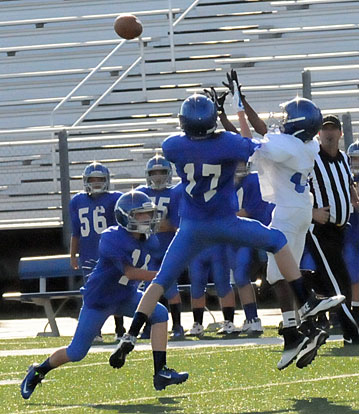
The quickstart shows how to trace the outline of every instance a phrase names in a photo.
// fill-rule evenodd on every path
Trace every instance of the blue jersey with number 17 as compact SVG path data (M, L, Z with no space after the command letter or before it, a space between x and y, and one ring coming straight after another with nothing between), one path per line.
M162 144L163 153L167 159L175 164L177 172L182 182L182 195L179 212L180 216L192 219L207 219L211 217L225 217L238 211L238 203L234 189L234 172L239 161L247 161L260 144L231 132L214 133L210 138L198 140L192 140L184 133L170 136Z

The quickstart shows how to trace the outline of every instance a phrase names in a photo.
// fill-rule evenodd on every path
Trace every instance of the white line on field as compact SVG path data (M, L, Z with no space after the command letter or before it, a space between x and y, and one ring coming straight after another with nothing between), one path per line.
M212 340L190 341L184 341L168 342L168 348L171 349L182 348L191 349L205 347L241 346L270 345L279 345L283 343L283 338L271 337L269 338L242 338L230 340ZM51 354L59 348L42 348L38 349L5 350L0 350L0 357L13 356L43 355ZM117 345L104 345L98 346L98 345L91 348L89 352L90 353L109 352L115 349ZM151 350L151 345L147 343L145 344L138 344L135 349L139 351L147 350Z
M346 374L334 376L328 376L316 378L282 382L243 387L236 387L225 389L226 393L230 392L243 391L256 390L271 387L279 387L289 385L304 383L310 383L348 378L359 377L359 373L355 373L353 374ZM69 405L65 407L51 408L42 410L38 408L33 411L26 410L26 414L41 413L55 411L62 411L70 409L85 408L85 407L92 408L100 407L104 405L117 404L139 403L144 401L155 400L165 396L161 396L143 397L132 399L103 402L95 404ZM218 390L207 390L205 391L201 391L176 395L166 395L165 398L172 398L191 397L197 395L204 395L218 392ZM12 414L20 414L24 411L17 411Z
M79 363L66 365L59 368L60 370L69 369L75 370L79 368L85 368L97 366L105 366L109 364L107 360L106 362L83 363L83 364ZM229 346L229 349L226 350L226 352L235 352L249 350L257 350L258 348L253 346L246 348L235 346ZM214 349L206 350L201 350L201 355L209 355L223 352L223 349L214 347ZM0 373L0 378L5 376L9 376L24 375L25 371L17 372L12 371L10 372L6 372ZM127 364L132 363L140 362L152 359L151 354L147 357L129 359ZM185 354L186 356L190 356L195 354L196 348L193 348L188 351L193 351L195 352ZM261 349L265 349L273 347L273 345L264 345L259 348ZM2 384L0 380L0 386L9 384ZM207 348L212 348L211 346ZM169 356L171 357L171 353Z

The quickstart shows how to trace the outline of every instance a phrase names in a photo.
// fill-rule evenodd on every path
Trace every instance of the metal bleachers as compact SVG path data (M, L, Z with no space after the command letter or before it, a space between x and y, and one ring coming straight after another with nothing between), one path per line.
M0 170L6 171L0 183L0 229L15 226L61 226L61 203L58 147L56 134L62 127L69 130L70 185L72 194L81 189L81 173L87 162L98 159L111 169L114 186L122 191L143 181L143 170L146 160L160 148L161 141L177 127L177 113L182 102L189 93L211 86L221 87L227 70L236 68L248 100L263 117L278 109L278 104L296 95L301 95L303 69L312 72L312 97L325 113L335 112L340 115L351 110L355 135L359 130L359 24L359 5L357 1L313 0L270 1L266 0L202 0L173 28L174 54L171 47L169 0L149 0L115 1L75 0L68 2L53 0L14 0L1 2L0 29L0 147L6 151L0 159ZM144 93L140 65L136 66L92 112L75 129L70 127L132 63L139 56L140 44L137 40L127 42L54 116L54 130L50 128L52 110L121 40L113 32L113 21L119 13L134 12L144 24L143 32L146 88ZM192 2L185 0L172 0L172 17L175 22Z

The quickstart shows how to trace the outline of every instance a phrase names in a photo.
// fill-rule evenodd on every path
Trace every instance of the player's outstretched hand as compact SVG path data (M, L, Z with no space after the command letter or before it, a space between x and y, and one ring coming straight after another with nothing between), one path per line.
M235 88L237 88L242 99L246 97L245 96L242 92L241 89L242 85L239 83L238 76L236 70L232 69L231 68L231 72L227 72L226 76L227 78L227 82L229 83L223 82L222 83L223 85L229 88L230 91L233 96L235 92Z
M218 95L217 91L212 87L211 86L210 90L206 89L204 89L205 95L209 98L215 103L217 111L221 113L225 113L224 106L225 101L227 94L228 96L229 91L226 91Z
M228 88L230 92L233 97L233 102L236 107L238 113L239 112L243 112L244 110L242 99L246 97L241 92L241 85L238 80L237 72L233 69L232 68L231 72L227 72L226 76L227 76L228 83L224 82L222 82L224 86L228 87Z

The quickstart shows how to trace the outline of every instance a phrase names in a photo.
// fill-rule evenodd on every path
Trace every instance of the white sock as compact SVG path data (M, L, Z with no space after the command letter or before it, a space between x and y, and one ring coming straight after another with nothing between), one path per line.
M289 311L285 312L282 313L283 321L283 328L294 327L298 326L297 325L296 318L296 313L293 309L293 311Z

